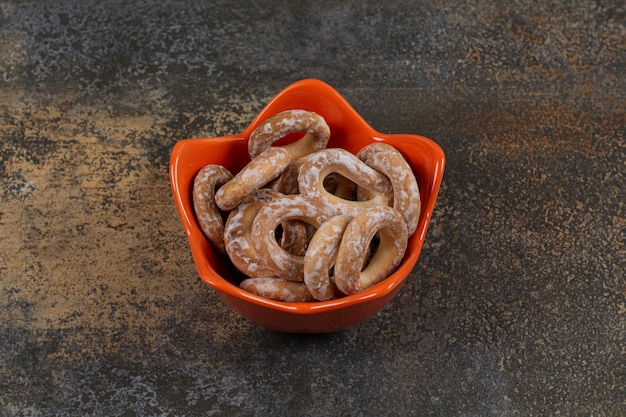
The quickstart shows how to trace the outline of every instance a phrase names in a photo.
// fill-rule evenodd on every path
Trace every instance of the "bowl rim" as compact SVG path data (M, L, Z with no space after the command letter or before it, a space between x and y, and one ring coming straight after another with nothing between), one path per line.
M192 138L179 140L173 147L170 158L170 183L177 211L185 231L197 271L202 281L217 291L220 296L224 294L260 307L292 314L305 315L324 313L358 305L371 300L383 297L397 287L401 286L410 274L420 255L444 172L445 156L440 146L430 139L420 135L408 134L384 134L371 127L340 93L328 84L318 79L308 78L293 83L282 90L273 98L266 105L240 134L209 138ZM281 104L286 98L308 94L317 94L332 102L343 114L350 117L361 133L377 141L402 140L409 139L417 141L428 150L429 156L436 160L433 178L428 191L426 201L422 200L422 208L417 229L409 241L409 246L402 262L396 271L381 282L358 293L326 301L304 302L286 302L269 299L244 290L225 279L211 265L209 258L216 259L219 255L211 248L196 222L192 207L189 203L189 190L183 190L179 187L181 173L183 169L181 160L187 151L203 141L246 141L252 131L263 121L282 110Z

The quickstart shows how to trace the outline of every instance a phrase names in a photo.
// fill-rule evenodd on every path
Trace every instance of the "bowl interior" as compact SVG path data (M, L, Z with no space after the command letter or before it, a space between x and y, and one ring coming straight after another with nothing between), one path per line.
M301 315L321 314L367 302L385 295L403 283L418 259L424 240L444 170L445 158L442 149L432 141L422 136L406 134L383 134L376 131L367 124L338 92L328 85L318 80L304 80L293 84L279 93L259 114L241 134L222 137L179 140L172 151L170 167L170 179L176 205L188 238L196 268L202 280L216 290L227 301L238 300L265 309ZM235 173L248 163L247 139L256 126L269 117L281 111L290 109L303 109L316 112L324 117L330 127L331 135L328 147L340 147L355 153L370 142L381 141L394 146L403 154L413 169L418 180L422 207L417 230L410 239L405 257L397 271L384 281L360 293L329 301L309 303L288 303L265 299L238 288L238 283L245 277L234 268L226 256L215 252L204 237L196 221L192 201L192 184L196 173L206 164L220 164ZM283 142L294 140L294 136L285 138Z

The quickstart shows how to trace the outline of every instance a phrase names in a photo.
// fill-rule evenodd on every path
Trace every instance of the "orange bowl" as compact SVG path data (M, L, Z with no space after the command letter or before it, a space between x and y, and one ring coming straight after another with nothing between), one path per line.
M197 271L201 279L216 291L229 306L248 320L275 331L294 333L327 333L339 331L362 322L376 314L397 294L416 263L423 245L444 171L445 157L441 148L431 140L421 136L406 134L382 134L373 129L336 90L321 80L307 79L292 84L279 93L259 114L241 134L223 137L180 140L173 148L170 163L170 180L175 203L186 233ZM359 293L328 301L288 303L264 298L241 289L237 286L244 277L225 256L213 250L198 225L193 209L192 188L195 174L207 164L221 164L235 174L249 162L247 143L250 134L261 122L279 112L291 109L303 109L315 112L324 117L330 127L331 135L328 147L340 147L355 153L367 144L377 141L385 142L397 148L404 156L414 171L420 187L422 207L417 230L409 240L405 257L396 271L384 281Z

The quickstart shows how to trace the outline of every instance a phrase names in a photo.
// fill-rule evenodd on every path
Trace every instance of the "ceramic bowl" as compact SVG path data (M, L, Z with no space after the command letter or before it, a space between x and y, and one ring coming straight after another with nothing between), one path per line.
M369 319L384 307L398 293L417 261L423 245L444 170L445 157L441 148L431 140L421 136L409 134L382 134L373 129L335 89L320 80L308 79L294 83L283 90L268 104L242 133L223 137L186 139L177 142L172 151L170 163L170 179L175 203L188 239L195 266L201 279L218 293L221 298L240 315L251 321L274 331L294 333L326 333L339 331ZM380 141L394 146L404 155L414 171L419 183L422 207L417 230L409 240L407 250L402 263L394 273L382 282L359 293L328 301L303 303L290 303L271 300L253 294L239 288L238 283L245 277L232 266L227 257L213 250L201 231L195 218L192 200L192 185L195 174L206 164L220 164L235 173L248 163L247 140L251 133L262 121L282 110L303 109L316 112L325 118L331 130L331 136L328 147L340 147L355 153L369 143Z

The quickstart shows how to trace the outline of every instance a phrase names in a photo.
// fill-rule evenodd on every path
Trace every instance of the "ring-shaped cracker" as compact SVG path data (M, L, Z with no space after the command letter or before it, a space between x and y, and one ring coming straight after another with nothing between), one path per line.
M209 164L201 169L196 175L194 179L192 195L194 209L198 223L203 233L214 249L221 253L225 253L225 248L223 239L224 229L224 221L215 200L215 196L216 190L233 178L232 173L222 166L214 164Z
M335 214L335 210L317 199L309 198L299 195L289 195L268 200L258 212L251 230L252 242L255 250L275 276L289 280L300 281L304 280L303 266L304 262L304 256L293 254L280 247L276 239L276 229L280 223L293 220L299 220L309 224L316 229Z
M315 300L303 282L292 281L279 278L260 277L249 278L242 281L239 286L243 289L257 295L271 299L286 302L310 302Z
M296 159L307 154L301 151L308 149L318 150L326 147L330 134L330 129L324 118L317 113L300 109L293 109L280 112L261 123L251 134L248 143L248 150L251 160L265 151L275 142L292 133L299 132L306 133L303 137L290 144L284 145L287 149L294 150L294 154L299 154Z
M346 150L339 148L329 148L315 152L307 157L300 168L298 178L298 185L301 194L307 197L321 200L337 208L337 214L354 215L366 208L381 205L391 205L393 201L393 188L388 178L367 165L353 154ZM330 192L324 187L324 181L330 174L338 174L355 183L357 187L366 189L370 198L363 201L348 200Z
M336 298L338 291L330 272L334 265L343 234L345 230L352 218L349 216L335 216L321 225L313 236L309 244L307 251L305 255L303 268L304 274L304 281L307 287L314 298L320 301L324 301Z
M401 215L394 209L388 206L376 206L362 211L356 216L352 220L346 228L338 251L334 269L335 282L339 290L346 294L354 294L375 285L393 273L402 260L407 246L408 237L406 225ZM379 244L366 266L368 258L368 249L375 235L379 237Z
M254 220L258 212L269 199L283 196L279 192L269 189L264 189L255 190L234 209L230 212L224 227L224 243L227 254L236 268L245 274L250 277L262 277L273 276L273 272L267 268L257 252L254 248L251 236L251 231Z
M279 176L291 163L304 156L326 147L330 134L330 130L324 119L315 113L302 110L288 110L272 116L256 128L252 133L248 142L251 161L216 193L215 200L218 206L225 211L231 210L239 204L252 190L261 188ZM282 146L271 146L271 144L294 132L305 132L304 136L293 142Z
M421 209L420 192L416 178L410 166L404 157L397 149L390 145L381 142L377 142L366 146L357 153L357 157L369 166L382 173L388 177L393 187L393 206L403 217L407 225L408 235L411 236L417 228Z

